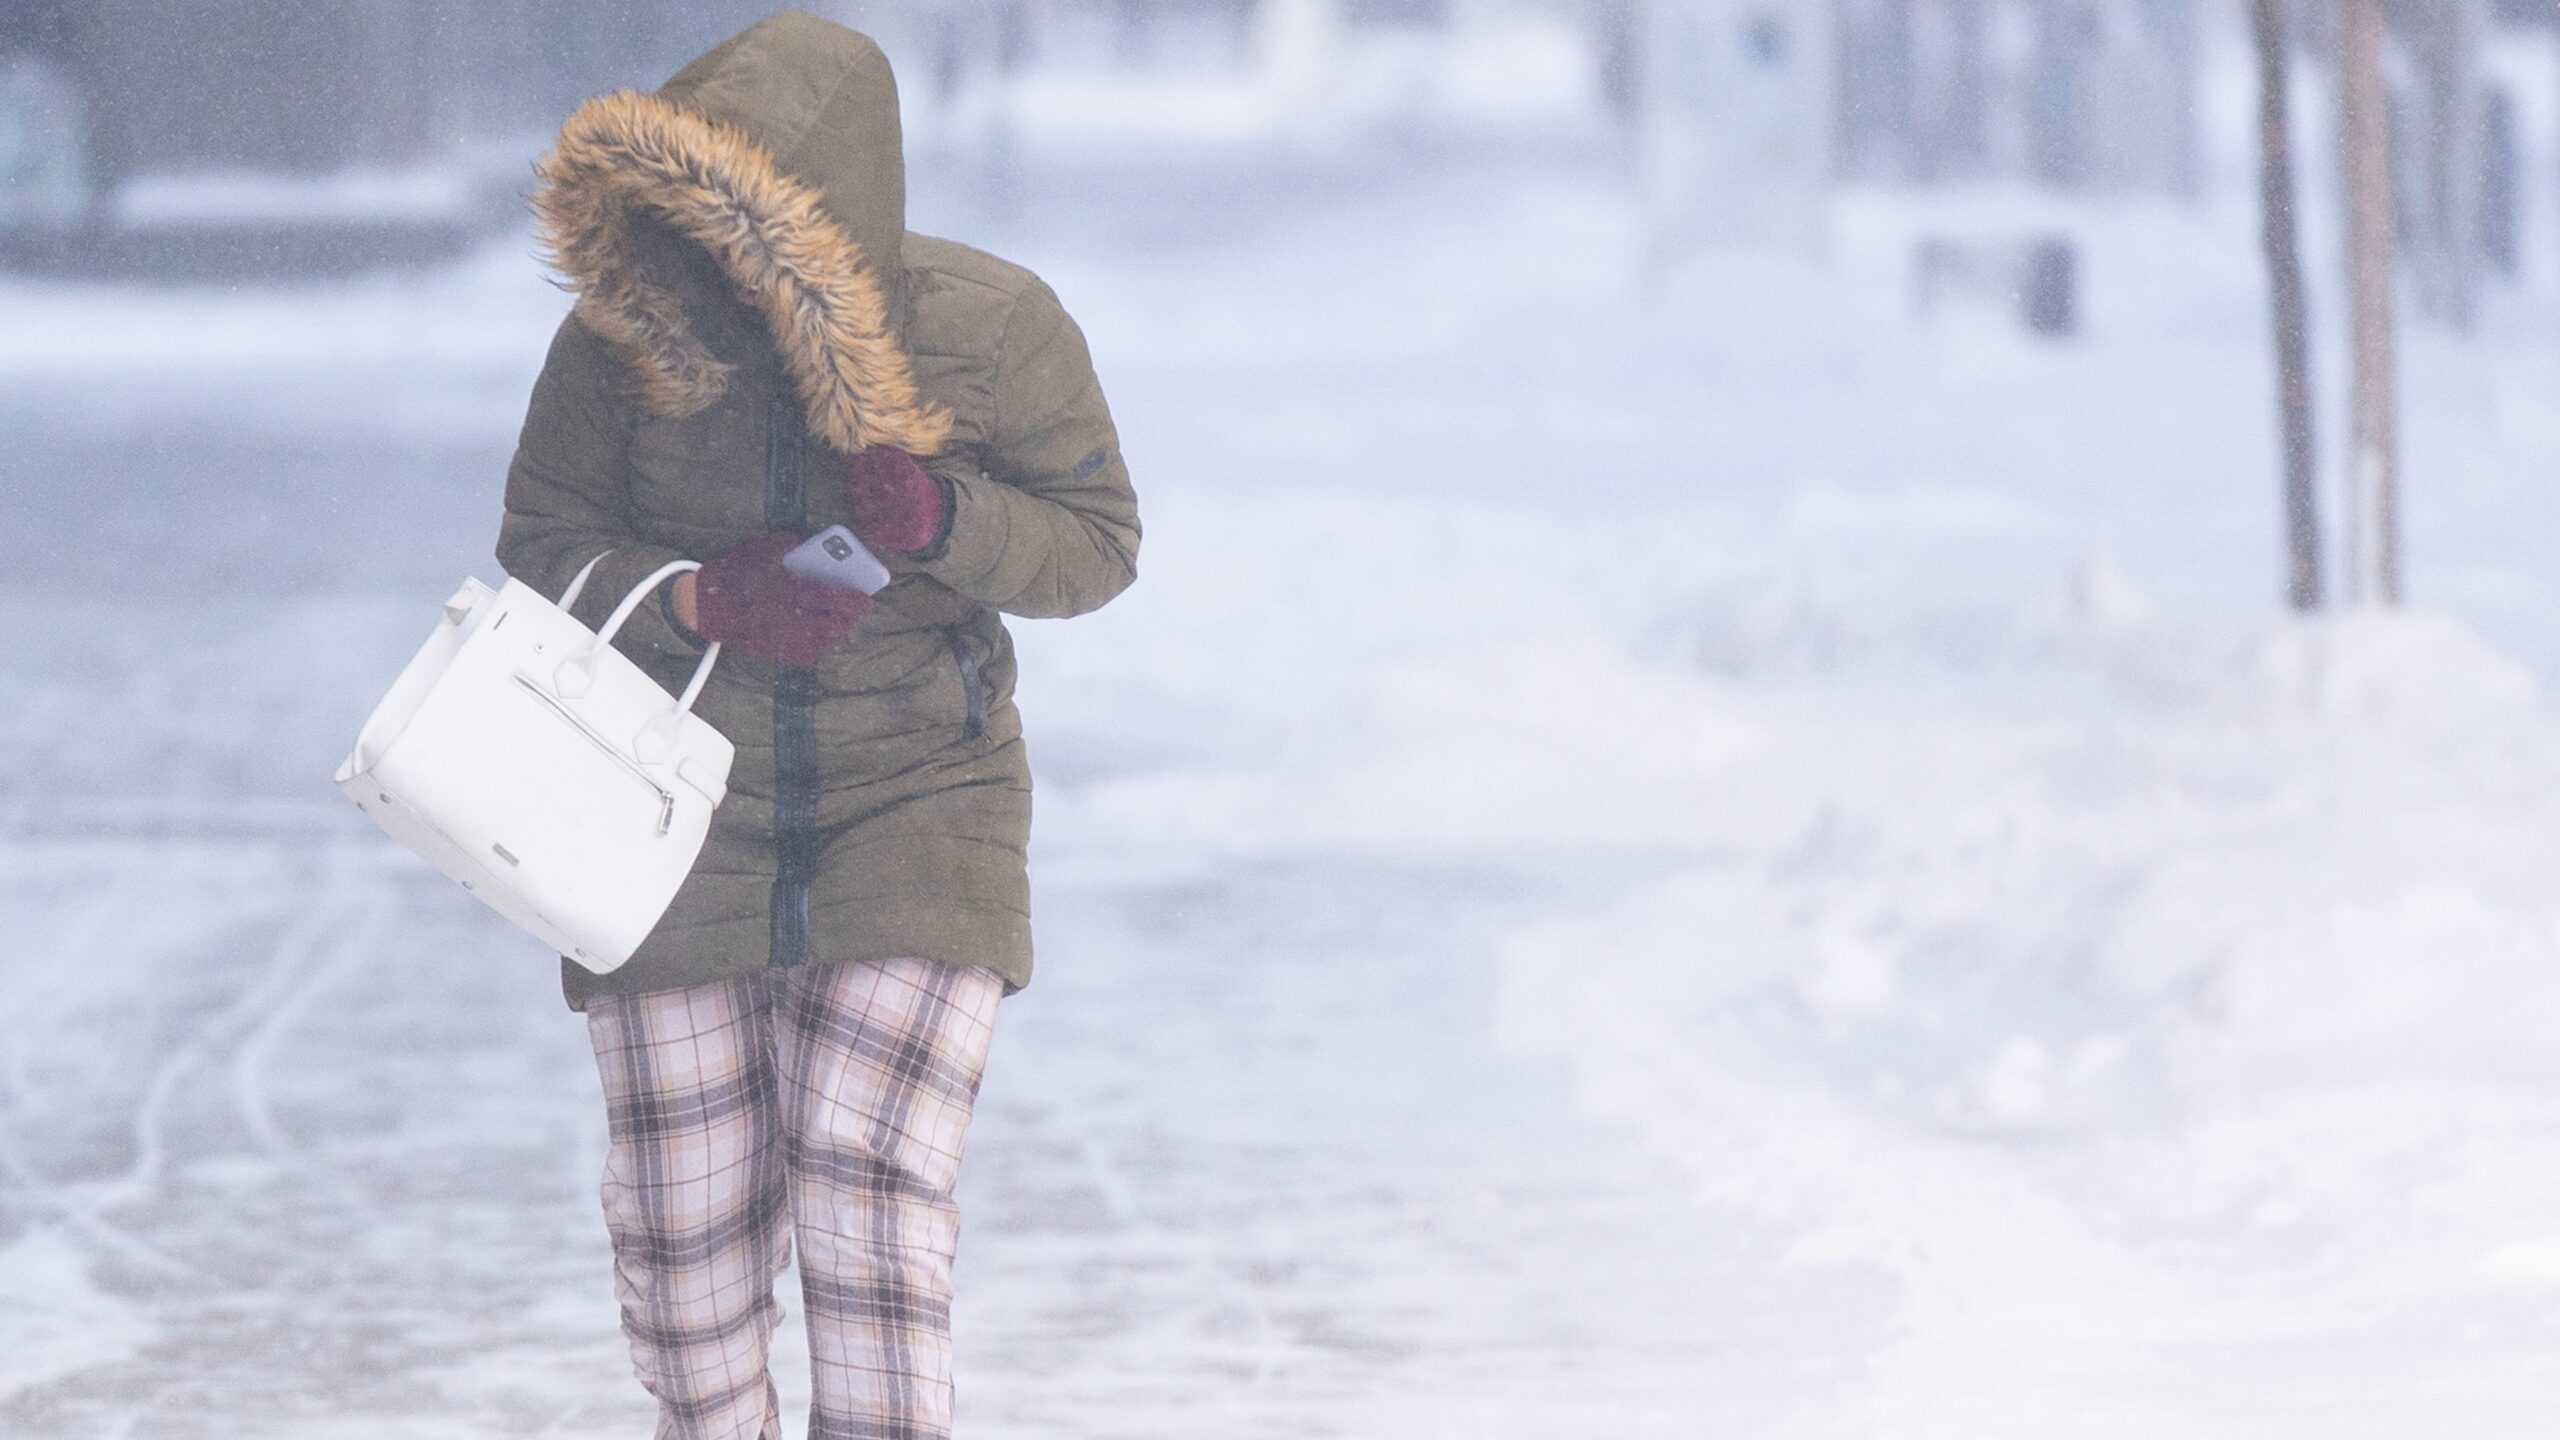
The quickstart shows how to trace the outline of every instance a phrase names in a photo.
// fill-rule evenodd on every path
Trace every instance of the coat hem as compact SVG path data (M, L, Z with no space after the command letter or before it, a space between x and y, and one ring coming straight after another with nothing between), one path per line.
M945 910L914 925L896 925L843 944L829 944L824 917L817 920L805 966L912 959L956 967L985 966L1004 980L1007 995L1029 987L1033 969L1027 918L1016 912ZM686 943L686 960L654 964L639 960L610 974L598 975L561 958L563 997L570 1011L582 1012L597 998L658 993L747 978L771 968L765 942L748 945L726 936L706 933ZM743 965L737 956L757 957Z

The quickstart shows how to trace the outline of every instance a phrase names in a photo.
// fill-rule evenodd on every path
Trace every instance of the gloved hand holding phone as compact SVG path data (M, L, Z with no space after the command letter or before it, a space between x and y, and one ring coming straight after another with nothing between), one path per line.
M948 490L908 454L888 446L873 446L850 457L842 482L855 515L852 531L837 525L810 537L779 531L741 543L678 580L668 596L675 622L698 636L791 665L809 665L853 633L872 606L871 596L892 578L864 542L911 555L939 545L951 520L952 502Z
M700 570L680 576L669 597L676 622L703 638L788 665L809 666L852 634L874 603L867 592L793 574L785 559L808 539L796 533L779 531L750 539L707 561Z

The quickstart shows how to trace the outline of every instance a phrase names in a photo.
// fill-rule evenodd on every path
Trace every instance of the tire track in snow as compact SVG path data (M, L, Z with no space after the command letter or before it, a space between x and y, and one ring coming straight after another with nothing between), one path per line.
M43 1018L35 1006L21 1001L19 1026L0 1033L0 1180L31 1212L51 1215L97 1248L159 1275L200 1280L202 1272L103 1217L97 1204L74 1195L71 1186L45 1178L30 1161L13 1125L35 1084L26 1030ZM120 866L80 913L56 953L78 965L92 955L137 903L144 901L136 871ZM23 757L29 782L51 771L42 758L67 709L63 688L45 685L11 728L10 753ZM0 842L27 842L35 830L34 819L48 795L40 783L19 783L0 814Z
M157 1067L132 1120L134 1159L126 1174L106 1184L114 1203L125 1203L157 1189L167 1168L169 1116L181 1096L181 1084L200 1067L212 1066L230 1049L233 1098L254 1141L272 1160L288 1161L291 1146L268 1116L260 1070L265 1046L308 1000L325 973L353 953L353 938L345 932L363 933L364 902L375 892L352 883L351 846L333 841L319 858L319 892L279 938L261 975ZM254 1046L245 1070L239 1056Z
M312 1004L360 956L369 952L385 933L398 906L397 894L376 871L366 871L352 864L350 846L333 846L323 895L279 949L310 951L309 962L293 966L287 989L239 1043L232 1057L230 1076L234 1103L253 1140L273 1159L291 1164L293 1145L273 1118L274 1109L266 1072L272 1049L302 1018Z
M206 1273L108 1218L113 1212L157 1193L169 1170L174 1111L192 1096L186 1086L203 1071L219 1066L227 1073L229 1099L256 1150L278 1164L294 1163L294 1143L276 1121L267 1071L274 1048L335 977L379 937L397 903L375 867L360 863L362 850L344 842L328 842L316 860L318 875L310 888L292 887L303 911L279 936L258 976L156 1063L127 1123L133 1157L122 1173L96 1180L55 1181L42 1175L12 1127L0 1126L0 1182L32 1211L58 1218L96 1248L167 1277L206 1282ZM102 948L151 897L140 882L143 867L117 867L53 949L74 960L105 953ZM34 1089L25 1034L5 1035L7 1062L0 1066L0 1116L15 1118Z
M59 1219L96 1246L161 1275L193 1280L203 1278L202 1272L104 1218L98 1201L72 1193L86 1184L46 1179L29 1160L12 1123L0 1123L0 1180L32 1210ZM132 871L120 871L82 910L59 952L74 959L90 955L140 898ZM0 1072L0 1121L14 1122L35 1085L26 1061L31 1048L18 1033L7 1035L10 1064ZM30 1021L45 1019L29 1006L18 1013Z

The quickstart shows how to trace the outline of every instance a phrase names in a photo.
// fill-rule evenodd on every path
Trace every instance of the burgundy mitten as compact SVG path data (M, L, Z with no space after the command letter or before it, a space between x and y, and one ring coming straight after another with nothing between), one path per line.
M849 636L874 604L870 595L792 576L783 569L782 560L805 537L787 532L776 532L745 541L705 563L695 576L696 629L703 637L791 666L809 666Z
M873 445L850 457L842 483L854 512L853 530L872 546L913 554L932 548L948 523L949 498L945 490L909 454L888 445Z

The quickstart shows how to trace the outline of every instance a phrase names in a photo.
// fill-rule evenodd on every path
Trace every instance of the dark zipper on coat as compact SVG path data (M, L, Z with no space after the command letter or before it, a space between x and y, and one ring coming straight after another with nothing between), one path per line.
M785 967L806 963L810 944L810 889L817 861L818 756L814 722L818 680L814 667L777 666L772 697L775 780L772 834L776 855L776 875L771 894L769 964ZM779 399L770 406L764 506L768 529L798 532L806 527L805 424L796 406Z

